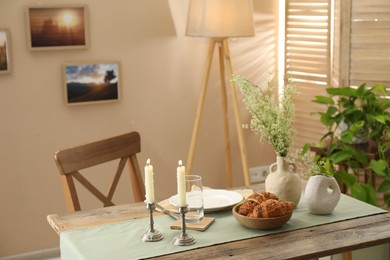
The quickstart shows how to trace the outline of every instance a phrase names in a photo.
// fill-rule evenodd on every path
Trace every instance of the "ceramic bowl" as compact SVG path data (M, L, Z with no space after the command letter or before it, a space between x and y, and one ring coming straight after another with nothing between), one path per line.
M240 224L246 227L254 229L258 229L262 230L273 229L280 227L289 221L292 215L292 213L289 214L284 216L272 218L253 218L245 216L242 215L238 213L239 206L243 203L240 203L233 207L232 211L235 218Z

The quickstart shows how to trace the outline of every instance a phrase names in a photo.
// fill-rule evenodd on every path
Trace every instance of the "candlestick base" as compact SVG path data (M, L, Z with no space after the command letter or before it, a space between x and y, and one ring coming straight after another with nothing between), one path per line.
M146 203L146 208L148 209L150 218L149 224L150 222L150 227L148 231L143 234L141 238L143 242L154 242L159 241L163 239L163 235L158 231L154 229L153 212L156 206L155 203Z
M195 240L191 235L187 234L179 234L181 235L176 236L173 241L173 244L179 246L186 246L194 244L196 242Z
M182 233L174 238L174 240L172 241L174 245L183 246L188 246L193 244L196 242L194 238L190 235L186 233L186 232L185 213L189 211L188 210L187 206L183 207L179 207L179 213L181 217L181 231Z
M142 241L147 242L154 242L159 241L163 239L163 235L158 231L157 230L153 230L149 229L142 237Z

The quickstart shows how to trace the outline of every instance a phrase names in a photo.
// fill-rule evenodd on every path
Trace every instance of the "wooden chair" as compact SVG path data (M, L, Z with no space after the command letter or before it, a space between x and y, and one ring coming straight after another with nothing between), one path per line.
M104 207L115 205L112 201L113 196L119 180L127 161L129 164L129 172L135 201L143 201L145 197L145 190L140 169L137 159L136 154L140 152L140 136L138 132L132 132L126 134L98 141L67 149L61 150L56 152L54 157L61 175L60 176L65 196L68 211L81 211L80 204L74 182L75 179L94 195L98 199L102 202ZM102 164L107 162L119 160L117 169L107 195L105 195L100 191L79 172L81 170Z

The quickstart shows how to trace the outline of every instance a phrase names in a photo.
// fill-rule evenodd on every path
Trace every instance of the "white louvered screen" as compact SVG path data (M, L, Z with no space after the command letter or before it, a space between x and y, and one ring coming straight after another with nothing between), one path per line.
M340 64L341 52L342 47L340 46L341 40L341 5L340 0L335 0L334 3L333 32L333 42L331 42L332 46L332 62L331 66L332 70L331 81L331 87L338 87L344 84L341 79L340 73L344 73L340 71L340 67L345 67ZM343 50L343 55L349 52L349 47L348 45L347 50ZM348 55L347 62L347 66L349 63L349 53ZM349 66L346 67L347 71L349 71ZM347 44L349 45L349 41ZM348 34L349 36L349 31Z
M295 98L296 112L296 116L294 126L297 132L294 139L293 150L300 148L306 143L311 143L318 142L326 130L321 124L318 115L311 115L311 112L321 111L325 108L316 104L312 101L316 95L324 95L326 87L330 86L330 31L331 7L330 0L286 0L285 46L285 75L291 75L297 84L300 94Z
M390 0L352 0L351 17L351 34L350 39L351 43L350 56L350 72L349 77L351 85L358 86L364 83L371 86L377 83L381 83L390 88Z

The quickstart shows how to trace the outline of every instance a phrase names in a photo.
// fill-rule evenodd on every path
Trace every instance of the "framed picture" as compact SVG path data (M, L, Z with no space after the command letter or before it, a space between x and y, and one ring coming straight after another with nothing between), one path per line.
M101 103L119 101L120 97L120 64L117 62L106 62L102 63L79 63L73 64L67 63L63 65L65 101L67 105L78 105L96 103Z
M11 52L10 34L8 29L0 28L0 74L6 74L11 72L11 59L10 50Z
M29 50L47 50L70 49L85 49L89 47L89 31L87 6L83 5L51 6L27 7L26 10L26 15L28 46Z

